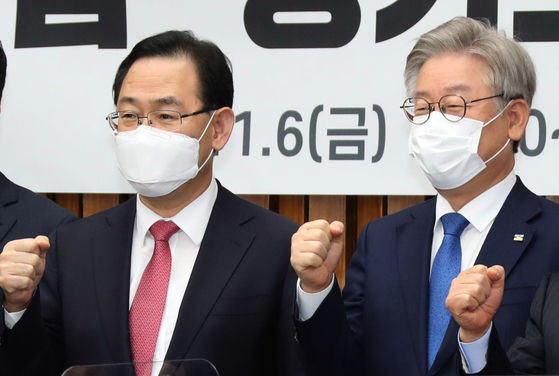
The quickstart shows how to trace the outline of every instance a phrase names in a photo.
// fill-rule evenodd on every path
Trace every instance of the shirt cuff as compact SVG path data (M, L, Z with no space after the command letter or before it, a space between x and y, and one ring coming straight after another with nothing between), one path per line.
M465 373L468 374L479 373L486 365L486 355L488 347L490 335L492 330L492 322L489 329L479 340L469 343L465 343L461 342L458 333L458 339L460 351L462 359L462 363Z
M25 312L26 310L15 312L10 313L4 309L4 318L5 324L8 329L12 329L15 325L21 318Z
M305 321L311 318L314 314L322 302L333 288L334 281L335 275L334 275L330 284L326 289L317 293L308 293L304 291L301 286L301 280L298 278L297 285L296 300L298 307L299 318L296 318L300 321Z

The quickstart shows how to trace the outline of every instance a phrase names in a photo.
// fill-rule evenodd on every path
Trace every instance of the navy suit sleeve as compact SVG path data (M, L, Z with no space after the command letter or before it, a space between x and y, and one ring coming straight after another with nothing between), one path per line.
M307 375L359 375L364 374L364 362L362 353L362 319L365 272L366 237L367 225L361 235L358 243L357 251L353 257L348 272L343 297L336 279L333 288L311 318L303 322L295 319L295 323L299 342L303 350Z
M57 320L43 321L42 310L47 306L57 307L57 297L53 292L58 291L55 280L44 278L35 293L29 306L22 317L11 331L4 327L4 332L2 344L7 356L6 363L7 375L22 376L44 375L49 376L59 375L64 370L63 366L62 333L61 326L56 324ZM47 253L47 273L55 276L56 262L55 257L56 239L54 235L51 239L51 247Z
M555 308L554 316L559 315L557 302L552 299L553 295L557 295L557 283L553 284L550 283L550 275L546 275L543 279L534 299L530 312L530 316L527 323L525 337L519 337L510 349L508 353L509 358L516 373L523 374L545 374L551 371L547 369L546 360L546 344L552 337L553 333L549 331L544 327L544 315L551 306ZM557 332L558 327L553 328L547 328ZM547 338L548 332L551 334ZM559 275L556 275L555 281Z
M351 375L358 375L363 374L363 361L346 318L344 303L337 281L336 281L331 291L311 318L305 321L294 320L297 332L297 337L303 351L305 369L307 376L337 376L346 374Z

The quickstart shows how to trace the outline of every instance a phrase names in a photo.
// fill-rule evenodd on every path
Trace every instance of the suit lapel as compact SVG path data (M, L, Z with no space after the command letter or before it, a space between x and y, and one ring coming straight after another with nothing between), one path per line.
M523 184L518 177L517 181L498 214L489 232L477 258L475 264L482 264L487 266L502 265L505 269L505 276L507 277L524 251L532 240L535 231L527 222L541 211L537 198L533 196ZM435 374L458 350L457 337L458 325L452 318L434 363L429 373L431 375ZM517 242L514 237L523 239ZM518 237L514 235L523 235Z
M532 218L541 212L541 208L537 200L522 183L518 177L516 183L496 218L476 260L476 264L482 264L488 266L492 266L497 264L502 265L505 269L505 276L508 276L513 269L516 263L530 243L536 230L527 222Z
M434 362L432 366L429 370L428 375L435 375L448 361L451 357L455 356L458 350L458 346L457 335L459 327L451 316L448 327Z
M411 209L409 219L396 228L397 247L399 272L406 308L406 314L416 356L417 366L420 371L427 369L427 339L429 292L429 279L430 261L435 215L435 198Z
M91 238L91 253L93 265L96 297L102 324L102 328L109 347L113 355L115 362L132 361L132 356L129 337L128 316L129 310L130 269L132 236L136 210L136 199L132 198L109 213Z
M18 201L18 196L17 191L15 185L11 182L0 172L0 243L2 243L4 239L17 220L17 218L11 214L7 212L4 208L6 205L14 203ZM2 249L0 249L1 254Z
M172 339L166 356L166 360L181 359L186 358L187 353L207 317L253 240L255 236L242 228L242 224L252 218L252 214L248 211L244 205L239 205L242 201L219 185L218 196L211 215L182 303Z

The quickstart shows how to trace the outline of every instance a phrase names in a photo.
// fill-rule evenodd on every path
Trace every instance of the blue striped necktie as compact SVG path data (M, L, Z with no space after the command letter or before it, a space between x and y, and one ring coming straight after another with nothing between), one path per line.
M451 314L446 308L445 303L450 287L452 281L460 273L461 267L461 254L460 235L470 222L460 214L456 213L447 213L441 217L444 230L444 237L441 245L437 253L431 270L429 312L428 343L428 368L430 369L438 352L450 321Z

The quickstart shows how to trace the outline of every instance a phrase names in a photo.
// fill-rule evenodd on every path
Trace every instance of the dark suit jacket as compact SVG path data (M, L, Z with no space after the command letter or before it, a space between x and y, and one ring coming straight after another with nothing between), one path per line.
M290 220L241 199L219 185L217 198L181 306L174 333L165 359L205 358L216 366L221 376L280 375L295 357L296 346L293 340L291 305L296 278L289 262L291 236L299 226ZM9 354L13 359L17 375L60 374L62 369L74 365L132 362L128 325L131 246L136 204L134 198L125 203L96 215L75 222L58 230L53 237L51 249L47 252L47 269L39 289L27 311L12 330L6 330L4 341Z
M487 365L481 374L501 375L522 374L542 375L547 374L559 374L559 271L544 277L533 301L524 337L519 337L508 352L508 358L496 336L492 332L487 357Z
M61 224L68 223L77 218L69 211L59 206L52 201L29 190L15 184L0 173L0 253L8 241L24 238L33 238L39 235L43 235L48 236L56 228Z
M29 190L13 183L0 172L0 254L8 241L24 238L33 238L39 235L44 235L48 236L57 227L77 219L71 212L59 206L52 201ZM6 355L1 345L0 347L0 371L2 366L6 362ZM2 339L3 325L0 325L0 344ZM0 318L3 319L3 310L0 306ZM0 301L4 297L0 292Z
M363 230L347 274L343 300L337 287L332 291L310 320L296 323L299 341L316 375L414 375L458 375L457 325L452 319L432 369L427 370L427 340L430 260L435 212L435 200L433 199L370 223ZM495 220L480 251L476 264L504 266L506 273L506 286L502 305L494 320L502 341L507 349L523 331L533 297L543 275L559 267L559 205L534 195L518 179ZM524 234L523 241L512 241L516 234Z

